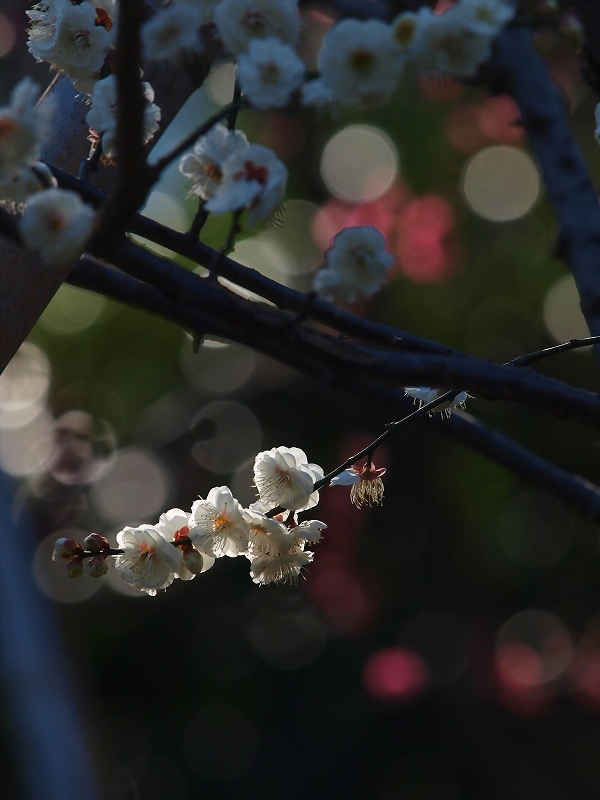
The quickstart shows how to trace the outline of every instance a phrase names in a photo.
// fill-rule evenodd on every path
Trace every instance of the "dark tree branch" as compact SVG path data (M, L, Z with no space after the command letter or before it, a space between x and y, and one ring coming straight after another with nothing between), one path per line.
M573 272L581 300L581 307L592 335L600 335L600 209L597 196L584 163L572 140L566 113L558 91L552 83L542 59L532 47L530 35L526 30L506 30L497 38L494 57L482 70L482 77L495 91L508 93L514 98L520 110L523 124L542 171L549 199L555 210L560 226L560 249ZM596 356L600 361L600 348L595 348ZM592 120L590 120L590 137L592 134Z
M125 240L119 243L107 243L92 254L110 262L137 279L154 283L168 300L177 304L176 308L167 306L163 315L194 330L196 310L202 313L201 331L225 337L258 350L295 367L304 373L318 377L333 374L359 380L380 381L390 386L429 385L460 387L489 399L502 399L525 403L559 417L600 429L600 397L568 386L554 379L515 367L500 365L459 354L443 355L393 353L338 338L305 325L289 326L289 316L283 312L240 297L214 281L210 281L156 256ZM138 306L144 307L143 287L139 286Z
M584 479L554 465L485 425L466 415L453 414L449 420L421 417L423 424L432 425L441 432L452 437L494 460L528 482L542 489L552 492L572 508L584 514L592 521L600 521L600 490ZM109 268L87 257L81 260L73 269L67 281L73 285L100 292L112 298L147 310L183 325L201 335L214 329L214 321L208 313L195 308L187 308L168 298L160 291ZM351 372L346 375L322 375L332 386L393 406L395 411L410 412L414 406L397 390L392 390L374 382L354 380ZM287 363L295 363L292 355Z

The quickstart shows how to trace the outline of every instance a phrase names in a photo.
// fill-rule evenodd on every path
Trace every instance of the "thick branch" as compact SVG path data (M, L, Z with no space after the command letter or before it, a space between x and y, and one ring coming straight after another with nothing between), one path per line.
M560 225L560 240L562 253L572 269L581 300L581 307L592 335L600 335L600 210L596 193L584 163L572 140L567 117L560 95L552 83L545 64L532 47L530 35L526 30L504 30L496 41L496 53L483 72L483 77L494 90L509 93L516 100L531 145L542 171L549 199L555 209ZM600 361L600 349L596 348L596 355ZM590 137L593 123L590 119Z
M422 424L433 425L440 431L455 438L507 468L523 479L540 488L553 493L571 507L584 514L592 521L600 521L600 490L584 479L559 468L485 425L465 415L454 414L449 420L422 418ZM183 308L167 298L158 290L130 278L90 259L82 259L74 268L68 281L72 284L94 290L162 316L189 327L200 335L214 326L208 314L196 309ZM393 405L395 411L410 412L414 406L397 390L393 390L371 381L355 380L350 370L347 375L327 376L328 381L337 388L349 390L358 395ZM286 363L299 367L292 354Z
M380 381L392 387L418 384L460 387L489 399L506 399L524 403L559 417L600 429L600 398L596 395L570 387L554 379L515 367L499 365L458 354L450 356L406 353L391 353L338 338L305 325L298 325L284 312L241 298L216 282L202 278L147 252L127 241L107 245L94 254L108 260L137 279L151 281L158 274L162 281L168 276L162 312L156 307L157 295L153 291L152 310L193 330L225 337L258 350L295 367L306 374L329 379L333 374L355 380ZM107 285L99 283L99 273L93 278L89 277L86 288L107 291ZM136 305L144 307L145 287L140 283ZM86 281L85 271L79 270L78 281Z

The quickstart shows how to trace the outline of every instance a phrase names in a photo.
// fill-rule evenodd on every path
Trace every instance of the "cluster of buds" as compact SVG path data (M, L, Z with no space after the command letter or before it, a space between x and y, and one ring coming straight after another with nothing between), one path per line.
M88 574L92 577L99 578L105 575L108 570L107 558L111 553L109 542L106 538L96 533L91 533L84 540L82 544L69 537L60 538L56 541L52 557L53 561L66 561L66 571L69 578L78 578L83 574L84 566L84 558L89 558L87 565Z

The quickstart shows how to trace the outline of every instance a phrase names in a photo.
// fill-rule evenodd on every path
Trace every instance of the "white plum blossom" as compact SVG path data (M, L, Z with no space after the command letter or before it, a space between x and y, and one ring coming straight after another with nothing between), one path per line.
M370 297L379 289L388 271L394 263L394 256L385 250L386 243L382 234L373 226L357 226L343 229L335 236L332 245L325 253L326 266L315 274L313 285L315 291L333 302L344 304L353 302L359 297Z
M305 543L318 543L323 537L323 531L327 529L327 525L319 520L310 520L308 521L304 521L289 530L293 535L295 540Z
M204 15L199 7L191 3L184 3L165 8L160 11L144 24L141 29L141 37L145 58L157 60L172 58L183 50L201 50L201 44L198 31L204 20Z
M504 0L460 0L456 7L457 12L459 12L464 26L473 33L494 36L514 17L516 8Z
M38 160L49 111L36 107L39 94L39 86L26 76L13 89L7 106L0 108L0 182L8 182L15 176L21 176L23 168L29 166Z
M12 175L8 180L0 182L0 203L19 208L25 205L29 197L33 194L47 188L56 187L58 183L45 163L37 162L30 167L23 167L20 172Z
M247 508L243 513L244 519L247 523L249 528L248 537L247 556L251 559L255 557L286 552L292 545L296 537L294 530L290 530L278 519L271 518L262 513Z
M117 93L116 78L113 74L96 83L93 90L92 99L93 106L86 116L86 120L91 129L102 136L102 153L111 159L116 157L117 107ZM158 129L161 116L160 108L154 102L154 92L149 83L145 82L142 85L146 101L143 124L143 140L144 144L151 140Z
M238 80L243 91L254 107L261 109L284 107L289 101L290 95L301 83L305 69L303 62L296 54L290 45L273 38L251 40L247 54L240 54L238 61Z
M66 266L74 262L83 251L85 243L91 232L94 218L94 210L83 202L75 192L56 188L50 188L31 195L28 199L24 214L19 223L19 232L23 243L26 247L37 251L41 258L49 265Z
M190 513L174 507L161 515L158 522L154 527L168 542L188 537L191 530L195 524ZM190 545L183 546L183 564L176 577L186 580L194 579L195 575L206 571L212 567L215 561L213 556ZM188 569L185 562L198 561L198 569L193 572ZM196 555L193 560L189 558L192 549Z
M262 502L275 507L280 506L289 510L300 511L314 507L319 501L319 492L314 490L314 484L323 478L324 474L321 467L308 461L305 453L299 448L289 448L281 446L258 454L255 459L254 470L254 482Z
M247 51L253 40L274 37L290 45L295 45L298 38L300 23L296 0L222 0L215 9L214 20L225 46L236 55Z
M383 502L384 488L382 477L386 473L386 468L377 469L372 461L368 461L361 469L351 468L346 470L331 480L330 485L352 486L350 496L351 502L359 509L365 504L370 505L379 505Z
M418 21L418 13L407 11L398 15L391 23L392 35L393 40L396 46L407 55L409 54L414 35Z
M234 557L245 551L248 543L248 524L244 519L242 507L234 497L227 486L212 488L205 500L201 499L195 502L192 506L191 520L194 526L190 531L190 539L197 548L215 557L227 556Z
M106 8L97 7L86 0L76 6L65 0L61 3L53 0L39 4L29 14L31 21L28 46L31 53L38 60L44 60L54 68L67 74L79 84L80 81L86 82L84 90L89 90L96 79L113 44L112 19ZM105 4L109 9L112 4Z
M335 25L328 31L319 55L319 67L324 85L328 88L335 99L345 103L360 102L371 104L383 101L394 88L401 75L407 55L397 45L392 35L392 28L379 20L360 21L353 19L347 19Z
M168 587L182 568L183 557L181 551L165 539L156 528L150 525L141 525L136 528L126 527L117 534L118 545L124 552L115 558L115 568L120 577L134 588L154 596L158 590Z
M224 163L222 180L215 192L206 203L205 208L210 212L218 214L241 210L245 208L249 209L248 224L252 227L258 222L266 219L280 207L285 194L287 179L287 170L271 149L260 145L251 145L246 148L236 150Z
M474 75L481 64L491 56L491 35L474 32L465 25L459 6L455 6L437 16L427 6L419 9L416 28L411 43L411 55L418 67L426 72L439 72L462 77L470 77Z
M241 131L237 130L229 131L224 125L218 124L196 142L193 153L188 153L183 156L179 164L179 171L192 181L191 193L196 195L205 200L212 196L221 184L223 177L223 167L228 158L236 151L247 149L249 145L246 135Z
M448 390L435 389L430 387L405 387L405 395L414 398L414 402L418 402L419 407L431 403ZM444 412L446 417L450 416L452 409L457 408L464 409L466 406L466 401L472 396L464 391L458 393L452 398L431 409L430 415L434 413Z
M279 553L260 556L252 559L250 571L253 582L260 585L265 585L269 583L290 584L296 583L303 567L312 562L314 555L311 551L304 551L302 542L296 542L287 551Z

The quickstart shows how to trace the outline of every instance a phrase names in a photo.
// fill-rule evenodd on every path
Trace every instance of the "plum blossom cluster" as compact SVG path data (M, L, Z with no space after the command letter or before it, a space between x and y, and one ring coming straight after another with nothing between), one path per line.
M306 83L302 90L304 103L320 105L331 103L351 104L358 102L369 104L380 103L392 92L400 79L407 64L411 62L426 73L442 73L463 77L472 77L481 64L489 58L493 39L515 14L515 7L506 0L461 0L441 14L435 14L427 5L414 12L402 12L389 24L376 20L363 21L348 19L333 26L326 36L318 58L320 77Z
M309 462L304 452L298 448L278 447L255 456L254 479L259 499L248 508L243 508L227 486L213 487L206 497L196 500L189 511L176 508L163 513L157 523L126 527L117 534L117 548L111 548L106 538L94 532L81 543L63 538L56 542L53 560L67 562L67 575L77 577L84 572L84 559L89 558L87 569L91 576L100 577L108 571L108 558L112 560L114 569L122 579L136 589L152 595L167 587L176 579L189 580L211 568L218 558L244 556L250 563L250 574L254 583L261 585L296 582L302 570L313 560L314 554L308 547L319 542L327 525L317 519L298 521L298 513L312 508L318 503L319 494L314 487L324 477L322 467Z
M39 160L42 139L48 124L48 108L38 106L39 87L28 78L24 78L12 91L8 105L0 109L0 203L15 207L24 212L18 223L21 240L25 246L36 251L47 264L68 266L80 255L92 228L94 213L91 207L83 203L76 193L56 188L56 181L46 164Z
M179 165L180 172L191 180L191 193L205 201L204 208L215 215L248 209L248 225L253 226L258 222L268 218L279 209L285 194L288 173L286 168L270 148L259 145L251 145L242 131L229 131L222 125L216 125L195 144L193 152L183 155Z

